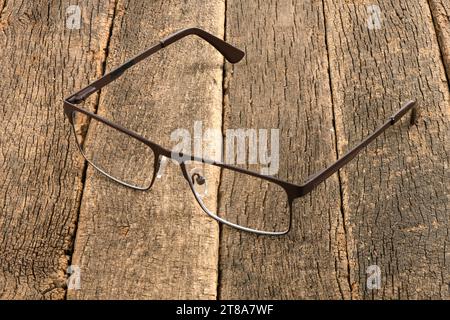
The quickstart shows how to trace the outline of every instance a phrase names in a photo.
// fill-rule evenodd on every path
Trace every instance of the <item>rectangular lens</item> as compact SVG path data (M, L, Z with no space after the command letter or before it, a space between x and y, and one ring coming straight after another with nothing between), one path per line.
M255 231L272 232L280 233L288 230L290 222L290 208L287 195L284 189L277 184L254 176L200 162L192 161L188 161L186 164L187 173L193 185L197 197L211 213L229 222ZM210 192L211 188L218 188L218 192ZM210 199L213 195L217 199Z
M154 163L155 159L154 154L151 148L137 139L97 120L81 112L73 112L73 125L78 145L86 160L90 162L93 166L104 174L126 185L141 189L145 189L149 188L153 179Z

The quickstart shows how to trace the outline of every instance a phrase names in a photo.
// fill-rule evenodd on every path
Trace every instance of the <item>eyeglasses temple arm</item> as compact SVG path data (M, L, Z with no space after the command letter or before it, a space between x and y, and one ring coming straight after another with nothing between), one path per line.
M363 140L361 143L349 151L334 163L328 167L311 176L301 185L302 195L304 195L310 192L319 184L336 172L355 157L357 154L389 127L393 125L407 113L411 109L416 105L416 101L409 101L396 113L386 122L374 132ZM415 112L413 112L413 117L415 116Z
M217 37L201 29L197 28L188 28L177 31L159 42L165 47L189 35L196 35L206 41L215 48L231 63L237 63L244 57L245 53L241 50L237 48Z
M234 63L239 62L244 57L245 53L239 49L209 33L199 28L186 28L178 31L170 35L148 49L103 76L67 99L72 103L79 103L84 100L93 93L99 90L122 75L127 69L160 50L173 43L189 35L196 35L206 41L219 51L229 62Z

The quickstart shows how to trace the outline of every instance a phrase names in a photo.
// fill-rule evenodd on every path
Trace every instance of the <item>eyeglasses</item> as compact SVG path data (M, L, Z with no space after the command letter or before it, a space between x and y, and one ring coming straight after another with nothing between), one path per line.
M64 100L64 112L71 123L78 147L87 162L107 177L127 187L139 190L147 190L152 187L163 162L168 159L172 159L179 164L182 173L201 208L212 218L224 224L241 230L258 234L278 236L288 233L292 224L292 205L294 200L304 196L350 161L364 148L390 126L394 125L399 119L415 106L416 101L409 101L396 113L370 135L334 163L311 176L302 184L298 185L270 176L220 162L181 153L176 156L171 151L116 123L78 106L85 99L122 75L127 69L167 46L189 35L196 35L215 47L230 63L236 63L244 57L244 52L203 30L196 28L187 28L179 31L167 37L140 54L128 61ZM241 186L243 191L234 193L232 185L220 188L219 194L210 191L212 185L219 185L218 177L222 180L230 181ZM223 197L228 200L226 206L217 206L217 197ZM101 141L101 145L90 143L92 141Z

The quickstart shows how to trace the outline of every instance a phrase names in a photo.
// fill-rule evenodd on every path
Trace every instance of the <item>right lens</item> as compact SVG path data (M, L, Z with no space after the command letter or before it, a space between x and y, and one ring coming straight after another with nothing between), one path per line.
M76 139L82 153L88 162L104 174L117 181L128 186L141 189L146 189L150 187L153 179L155 158L154 154L151 148L142 142L133 137L95 119L81 112L73 112L73 125Z

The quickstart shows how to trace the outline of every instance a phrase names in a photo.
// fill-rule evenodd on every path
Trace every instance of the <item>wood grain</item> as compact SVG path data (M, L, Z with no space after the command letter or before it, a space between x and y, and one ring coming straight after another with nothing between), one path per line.
M336 159L335 138L326 46L323 7L321 1L242 1L228 0L226 40L243 47L247 54L244 62L235 66L227 65L225 88L224 128L280 128L280 170L277 176L300 184L310 175ZM338 180L334 175L310 195L294 203L293 230L286 236L280 238L257 236L222 227L220 247L220 275L219 298L224 299L259 299L350 298L350 286L348 279L347 253ZM239 194L244 191L238 181L223 179L221 183L221 192ZM220 207L227 207L229 199L221 197Z
M419 102L419 117L414 125L409 127L409 118L391 128L360 156L341 170L340 177L342 183L343 205L349 252L350 279L353 289L352 294L355 298L374 299L449 299L448 283L450 279L448 252L449 230L449 176L448 172L449 140L449 91L427 1L378 1L381 20L380 29L368 29L368 2L354 1L326 1L325 11L333 97L338 138L338 149L340 156L350 147L362 139L400 107L401 103L414 98ZM366 270L371 265L378 265L381 270L381 289L372 291L366 287Z
M81 30L70 30L66 28L66 9L72 2L66 1L50 4L45 1L1 1L0 6L0 63L1 67L0 88L0 227L0 298L5 299L64 299L66 282L66 269L70 259L82 185L81 180L83 163L70 134L70 126L63 116L62 98L76 87L99 76L102 64L103 50L107 37L108 1L83 1Z
M431 9L432 14L435 28L439 43L442 57L445 67L446 67L447 79L450 79L450 2L443 0L429 0L429 4Z
M218 254L218 225L201 211L177 165L169 163L162 178L157 180L152 189L146 192L130 190L102 176L91 167L88 168L79 221L73 264L79 265L81 270L81 290L68 290L69 299L103 298L110 299L184 299L212 299L216 298ZM177 128L185 128L192 131L194 120L203 121L203 127L221 128L222 88L223 57L206 43L195 37L191 37L174 44L136 66L102 91L98 108L98 113L129 128L166 147L171 147L170 133ZM224 21L224 8L223 1L216 0L207 2L201 1L180 2L176 1L118 1L115 11L114 22L108 53L107 69L113 68L176 30L192 26L198 26L218 36L223 37ZM90 142L101 151L103 141L99 140Z

